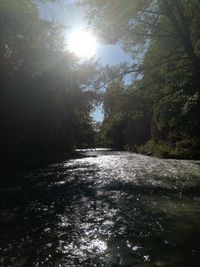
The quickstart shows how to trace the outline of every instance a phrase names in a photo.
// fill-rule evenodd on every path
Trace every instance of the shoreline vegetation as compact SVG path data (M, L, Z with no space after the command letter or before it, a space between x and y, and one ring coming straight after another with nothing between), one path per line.
M155 141L151 140L144 145L141 145L141 146L137 148L137 152L142 154L159 157L162 158L179 159L198 160L200 159L200 153L199 151L195 151L195 148L191 149L190 144L178 144L174 147L170 147L170 146L164 143L156 143Z

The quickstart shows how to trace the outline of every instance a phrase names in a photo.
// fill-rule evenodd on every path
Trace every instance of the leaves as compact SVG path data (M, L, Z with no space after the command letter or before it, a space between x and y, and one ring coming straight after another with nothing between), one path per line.
M1 11L0 26L1 30L0 53L0 75L1 79L0 100L0 115L1 129L0 136L1 158L2 163L19 161L26 162L45 161L49 159L54 159L59 155L65 155L77 145L87 145L93 142L92 120L90 115L96 95L92 89L87 84L95 72L94 64L90 63L80 66L78 61L69 53L63 49L63 39L62 28L56 23L45 20L40 17L34 1L30 0L24 0L16 1L12 0L10 1L1 1Z
M200 71L200 51L199 47L200 33L199 29L200 21L198 14L200 8L199 1L193 0L167 0L145 1L131 0L133 1L118 1L89 0L83 1L88 8L90 25L95 28L106 42L121 44L124 50L130 54L136 61L136 65L126 67L120 72L124 75L130 73L136 74L131 85L127 86L117 79L109 85L104 97L105 120L103 124L103 131L109 133L109 139L112 145L118 144L133 149L139 144L143 143L149 139L153 139L157 142L163 142L170 147L176 147L176 143L181 143L181 138L199 139L200 129L200 119L199 115L200 101L199 97L200 79L199 75Z

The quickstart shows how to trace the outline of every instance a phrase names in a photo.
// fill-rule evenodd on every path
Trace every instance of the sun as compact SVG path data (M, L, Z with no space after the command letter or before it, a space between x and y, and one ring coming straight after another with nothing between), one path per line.
M97 47L97 42L95 37L91 32L78 29L76 29L69 35L67 43L68 43L68 49L77 56L83 59L90 58L95 55L95 54Z

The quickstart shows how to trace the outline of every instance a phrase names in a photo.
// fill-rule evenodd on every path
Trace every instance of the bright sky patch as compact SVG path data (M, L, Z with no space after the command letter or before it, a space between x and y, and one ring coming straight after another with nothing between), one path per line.
M68 45L68 49L78 57L83 59L90 58L95 55L95 54L97 47L97 42L95 37L91 32L78 29L77 29L73 31L72 32L69 36L67 41Z

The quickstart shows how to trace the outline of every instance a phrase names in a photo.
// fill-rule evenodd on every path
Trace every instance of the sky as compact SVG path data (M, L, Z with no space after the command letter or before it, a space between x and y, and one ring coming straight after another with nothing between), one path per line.
M50 2L41 3L41 1L36 1L40 11L41 16L47 18L47 19L56 21L60 23L64 26L69 29L69 32L77 28L87 28L87 21L85 20L83 11L80 9L76 3L76 0L58 0ZM96 49L95 58L103 65L115 65L124 61L128 62L132 62L132 58L127 54L123 52L119 45L110 45L101 43L98 39L97 51ZM101 107L99 105L92 114L92 117L97 121L103 121L103 115Z

